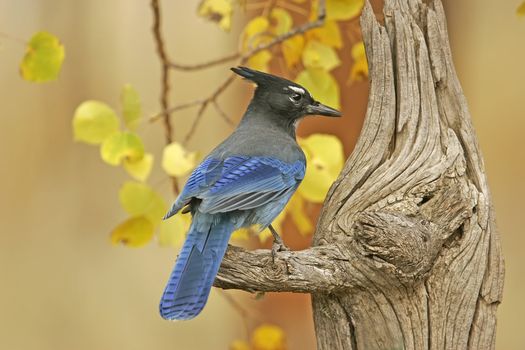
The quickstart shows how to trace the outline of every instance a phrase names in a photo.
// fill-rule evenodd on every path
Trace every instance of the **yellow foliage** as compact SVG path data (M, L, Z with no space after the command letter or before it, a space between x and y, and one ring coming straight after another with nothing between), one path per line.
M271 13L270 17L276 22L271 31L276 35L281 35L287 33L292 28L293 20L289 12L281 8L274 8Z
M191 215L187 214L181 214L179 211L178 213L166 220L161 221L159 226L158 241L159 245L166 247L170 246L174 247L178 247L182 244L191 224Z
M287 211L292 219L300 234L304 236L312 234L314 228L312 222L309 217L306 213L305 206L305 202L304 198L300 193L296 193L291 199L287 207Z
M351 69L350 74L349 80L352 82L364 80L368 75L368 66L364 44L362 41L353 45L351 52L352 56L354 62Z
M284 58L288 68L291 68L297 65L300 61L305 44L305 40L303 35L297 35L288 39L281 43L281 47L283 54Z
M519 6L516 11L519 16L525 17L525 1L523 2L519 5Z
M57 79L65 56L65 51L64 47L60 42L58 38L51 34L46 32L37 32L30 40L26 48L26 53L20 65L20 69L21 75L25 80L35 82L45 82Z
M286 341L284 331L279 327L273 325L267 324L263 324L255 329L252 335L251 342L252 350L287 350Z
M334 20L327 20L323 26L318 28L313 29L306 33L307 38L311 40L316 40L328 46L336 48L341 48L343 43L339 26Z
M343 167L344 159L343 147L341 142L335 135L319 134L314 134L306 138L298 140L305 154L307 161L307 167L305 177L297 191L307 200L316 203L321 203L323 202L330 187L337 178Z
M251 350L249 345L247 342L240 340L236 340L230 344L229 350Z
M249 21L245 27L243 31L242 38L242 47L245 52L256 47L269 39L268 34L266 34L269 30L269 21L266 17L262 16L258 16Z
M145 181L148 177L151 171L153 165L154 157L151 153L145 153L143 157L139 159L135 160L130 160L132 159L125 158L123 162L124 169L135 179L141 181Z
M303 52L302 59L304 66L308 68L321 68L329 71L335 68L341 64L341 63L334 49L333 48L315 40L309 40L306 45Z
M115 166L119 165L125 158L132 162L142 159L144 155L144 146L139 136L131 132L116 132L104 140L101 146L100 151L101 156L104 161L109 164Z
M130 181L127 181L121 188L119 192L119 200L124 210L132 216L143 216L149 220L155 226L161 221L166 211L166 204L163 198L158 194L149 186L147 184Z
M362 9L364 4L364 0L326 0L326 13L327 19L340 20L348 20L353 18L359 15Z
M125 123L126 127L131 130L135 130L138 125L140 121L142 112L140 98L137 92L132 85L127 84L123 86L121 94L121 101L123 112L123 116Z
M319 68L309 68L302 71L297 77L295 81L306 88L311 93L314 98L322 103L332 107L336 109L340 109L340 89L338 84L334 77L330 73L323 69Z
M247 240L249 239L251 231L249 228L242 228L237 230L232 233L231 239L236 241Z
M254 69L261 71L267 72L269 69L268 65L271 59L272 59L272 55L270 51L268 50L262 50L248 59L248 66L249 66Z
M231 27L231 19L233 11L232 2L231 0L203 0L200 4L198 10L198 15L205 18L217 23L221 29L225 31L229 31Z
M110 135L118 131L119 125L119 121L115 112L108 106L102 102L94 101L87 101L79 105L75 111L72 123L73 123L74 140L85 142L91 144L100 144Z
M154 225L146 218L142 216L130 218L117 226L111 233L110 237L111 241L114 245L121 244L131 247L141 247L148 243L152 238L154 231Z
M185 149L180 143L174 142L164 148L162 162L162 166L166 173L172 176L179 177L184 176L190 173L195 167L197 163L198 153L196 152L190 152Z

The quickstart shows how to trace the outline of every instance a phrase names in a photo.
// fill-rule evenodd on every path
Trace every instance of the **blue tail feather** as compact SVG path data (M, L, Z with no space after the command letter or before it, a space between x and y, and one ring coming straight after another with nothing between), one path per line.
M171 320L185 320L193 318L200 313L206 303L209 294L227 247L230 236L234 229L234 226L231 219L214 215L196 213L184 244L178 257L160 302L160 313L163 318Z

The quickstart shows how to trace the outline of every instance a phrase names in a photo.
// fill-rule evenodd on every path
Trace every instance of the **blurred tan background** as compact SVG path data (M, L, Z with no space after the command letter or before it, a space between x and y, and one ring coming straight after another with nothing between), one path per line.
M72 142L71 119L75 106L87 99L99 99L117 108L121 85L132 83L141 95L146 116L158 112L160 69L152 41L149 1L0 0L0 32L9 34L10 39L0 35L0 228L0 349L225 349L232 340L245 337L246 332L241 318L221 294L214 291L203 314L193 321L172 323L161 320L157 312L158 301L176 254L176 250L159 248L154 244L138 249L115 248L109 244L108 233L115 224L126 216L118 205L117 190L126 176L121 169L114 169L102 163L95 148ZM499 310L497 349L525 349L525 336L522 319L525 312L525 256L522 252L525 239L522 228L525 169L525 107L525 19L516 18L515 10L520 0L445 1L454 58L470 107L483 151L503 245L507 270L504 301ZM163 1L164 31L171 55L181 62L198 62L223 55L237 49L237 35L224 33L195 15L198 0L186 1ZM315 349L308 296L268 296L261 302L244 293L229 293L253 312L250 326L260 321L272 322L285 329L291 349ZM57 35L66 46L66 59L59 81L46 84L31 84L18 77L18 64L24 52L24 45L15 38L26 40L37 30L46 30ZM228 65L201 72L173 74L173 101L182 102L206 96L224 76ZM343 103L351 130L345 138L345 150L351 149L365 110L367 85L363 83L349 89ZM231 130L209 109L196 137L189 146L206 152ZM237 121L250 93L248 86L237 82L220 100L225 108ZM159 124L144 124L139 131L145 138L147 147L159 156L163 144L163 132ZM182 138L195 114L194 110L175 114L175 137ZM169 193L169 186L157 165L151 178L159 192ZM242 29L243 15L234 17L233 33ZM309 133L317 124L310 122L303 126L303 133Z

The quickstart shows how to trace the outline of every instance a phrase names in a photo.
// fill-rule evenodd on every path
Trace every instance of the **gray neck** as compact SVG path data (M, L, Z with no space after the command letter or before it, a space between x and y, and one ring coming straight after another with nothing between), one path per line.
M295 140L296 138L296 127L299 119L292 118L278 114L269 104L264 104L258 103L252 100L245 113L238 127L241 128L257 126L259 128L267 128L281 132L291 137Z

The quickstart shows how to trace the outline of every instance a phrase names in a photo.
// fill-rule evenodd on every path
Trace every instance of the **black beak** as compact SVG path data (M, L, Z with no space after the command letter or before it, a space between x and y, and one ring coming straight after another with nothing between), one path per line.
M332 117L341 117L341 113L337 110L322 104L316 101L313 102L313 103L307 106L307 113L313 115L320 115Z

